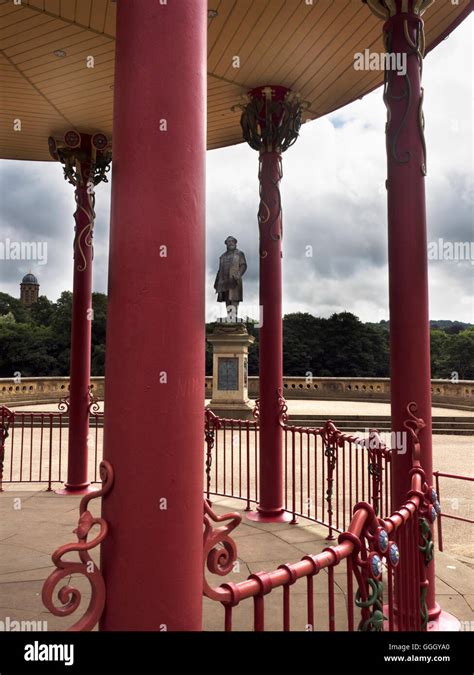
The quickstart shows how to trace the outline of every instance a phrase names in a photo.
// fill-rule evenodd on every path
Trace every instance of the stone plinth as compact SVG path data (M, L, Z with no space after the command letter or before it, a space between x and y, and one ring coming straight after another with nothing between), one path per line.
M248 346L254 342L255 338L249 335L244 324L236 323L222 323L215 328L213 333L206 337L213 347L213 368L211 409L217 416L238 419L251 419L253 407L248 396Z

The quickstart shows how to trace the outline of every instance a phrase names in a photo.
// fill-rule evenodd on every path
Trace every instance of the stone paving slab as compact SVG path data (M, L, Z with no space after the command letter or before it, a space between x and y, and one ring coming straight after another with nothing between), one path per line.
M77 525L79 497L61 496L51 492L12 492L0 494L0 619L48 621L48 630L64 630L80 617L80 611L71 617L63 618L55 617L45 610L41 598L41 591L44 581L53 569L50 554L60 545L75 541L72 531ZM326 542L327 529L301 518L297 525L260 523L247 520L243 502L218 497L213 507L218 515L239 510L242 516L242 524L234 531L238 554L238 565L225 578L207 574L209 582L214 586L230 581L237 583L244 580L252 573L275 570L283 563L299 561L305 554L316 554L333 542ZM451 612L464 622L465 629L474 629L474 574L472 567L446 553L436 553L437 589L440 603L444 610ZM291 630L308 630L306 580L301 578L290 588ZM323 631L328 629L328 570L322 570L314 579L315 631ZM334 569L334 598L337 630L347 630L347 604L346 565L342 563ZM281 630L283 618L283 591L276 589L265 598L265 626L267 630ZM220 603L204 598L204 630L223 630L224 611ZM253 601L245 600L233 612L233 630L247 630L253 627ZM90 588L87 579L80 575L75 575L71 583L81 591L84 609L90 596ZM95 515L100 511L99 499L89 503ZM13 510L12 504L15 497L21 497L21 509ZM97 563L99 550L93 550L92 555Z

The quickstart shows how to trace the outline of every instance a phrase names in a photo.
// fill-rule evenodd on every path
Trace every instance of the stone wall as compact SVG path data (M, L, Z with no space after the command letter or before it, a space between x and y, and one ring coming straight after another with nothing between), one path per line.
M350 400L386 402L390 401L390 380L386 378L315 378L310 382L303 377L284 377L284 396L289 399ZM57 402L68 393L69 377L46 377L44 378L22 378L21 382L16 382L12 379L0 378L0 404L13 406L18 405L53 403ZM474 409L474 381L461 381L454 383L448 380L432 380L433 405ZM93 394L102 400L104 395L104 377L93 377L91 381ZM259 377L249 377L249 396L253 399L258 398ZM207 376L205 395L207 399L211 398L212 378Z
M48 377L40 378L36 377L34 378L21 378L20 382L10 379L4 378L0 378L0 404L9 406L19 405L55 403L64 397L68 395L69 385L69 377ZM102 400L104 395L104 377L92 377L91 382L93 395Z

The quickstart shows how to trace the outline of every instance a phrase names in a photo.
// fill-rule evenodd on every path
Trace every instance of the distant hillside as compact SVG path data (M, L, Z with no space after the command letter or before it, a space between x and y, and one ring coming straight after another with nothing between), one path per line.
M449 334L457 334L465 330L474 326L474 324L457 321L445 320L431 320L430 325L431 329L441 330ZM389 327L389 321L385 320L381 320L378 324L370 324L373 325L379 325L388 329Z
M435 321L430 321L431 328L442 330L448 333L453 334L457 334L464 330L473 326L474 324L461 322L457 321L443 320L437 320Z

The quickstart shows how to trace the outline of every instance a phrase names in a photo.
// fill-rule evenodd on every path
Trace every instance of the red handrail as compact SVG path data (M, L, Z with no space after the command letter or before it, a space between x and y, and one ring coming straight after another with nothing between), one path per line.
M397 626L399 630L421 629L426 626L427 618L426 606L422 605L428 583L418 543L418 517L428 515L432 518L437 500L437 496L426 482L424 472L420 462L420 445L417 434L424 426L424 421L415 417L416 405L411 403L407 409L410 416L405 425L412 436L413 444L411 478L411 489L404 504L389 517L382 519L377 516L372 506L364 501L354 506L354 514L347 531L340 534L337 545L326 548L317 555L306 555L297 563L280 565L277 570L252 574L247 580L236 583L226 583L211 588L204 573L204 595L223 604L225 608L225 630L232 630L232 608L247 598L254 598L254 630L264 630L264 596L279 587L284 587L283 604L284 629L289 629L289 587L299 579L305 577L310 578L324 568L332 568L328 580L330 630L335 630L334 615L333 577L332 569L344 559L348 559L348 574L354 572L359 585L359 600L364 624L384 619L382 611L371 614L368 607L373 604L368 588L371 582L369 568L376 555L377 547L373 542L382 534L385 538L407 524L401 531L403 545L402 550L406 565L403 579L399 573L396 589L398 611ZM233 562L237 559L237 549L229 534L240 522L240 514L232 513L217 517L208 509L205 513L204 560L211 572L224 576L232 569ZM389 626L394 627L393 588L389 586ZM230 520L231 524L213 531L211 520L220 522ZM393 577L388 552L388 538L385 550L390 582ZM314 614L311 601L308 595L308 617ZM353 611L348 609L348 621L350 627L353 623ZM370 550L365 547L364 540L371 541ZM417 586L422 598L413 592ZM381 564L382 557L378 556L377 565ZM308 589L313 587L308 581Z

